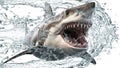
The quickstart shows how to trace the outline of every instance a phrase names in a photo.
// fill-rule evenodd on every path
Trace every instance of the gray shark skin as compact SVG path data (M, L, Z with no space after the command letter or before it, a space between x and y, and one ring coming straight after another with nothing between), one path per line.
M45 10L44 8L45 13L44 17L46 18L44 18L45 24L48 20L49 22L49 18L50 20L54 15L52 11L52 9L49 3L45 2Z
M31 48L16 55L5 61L4 63L6 63L11 60L17 57L27 54L32 54L37 57L43 59L50 61L59 60L65 58L67 56L75 56L80 57L94 64L96 64L96 62L94 58L87 52L88 46L88 41L85 39L86 35L87 32L92 25L91 18L92 15L94 11L95 5L95 3L94 2L90 2L79 6L70 8L62 12L61 14L54 16L53 15L52 10L49 4L47 3L46 3L48 10L50 14L49 16L53 16L53 17L50 18L53 19L47 22L49 23L47 23L42 26L37 26L40 27L36 30L35 30L29 35L28 36L26 40L26 44L30 46ZM47 10L46 11L47 13Z

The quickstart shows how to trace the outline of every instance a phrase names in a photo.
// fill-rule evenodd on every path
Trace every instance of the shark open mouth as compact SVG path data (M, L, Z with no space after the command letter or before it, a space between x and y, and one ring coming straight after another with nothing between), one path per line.
M83 48L83 49L88 47L88 42L85 37L86 37L86 33L87 33L89 28L90 28L92 24L91 23L83 22L84 23L78 22L72 22L67 24L66 24L62 30L61 33L61 35L66 43L70 45L68 46L70 46L74 48Z

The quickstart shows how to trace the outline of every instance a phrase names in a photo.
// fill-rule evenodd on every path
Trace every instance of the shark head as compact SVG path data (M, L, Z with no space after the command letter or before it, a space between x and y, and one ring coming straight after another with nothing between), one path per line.
M88 41L86 39L86 35L90 27L92 26L91 17L95 7L95 3L93 2L85 4L79 6L68 9L64 11L60 14L54 17L55 19L56 17L56 20L51 22L47 25L46 25L45 29L47 29L48 30L49 28L49 32L48 35L44 43L44 46L56 49L60 49L64 51L65 53L70 54L74 54L76 52L87 50L88 46Z

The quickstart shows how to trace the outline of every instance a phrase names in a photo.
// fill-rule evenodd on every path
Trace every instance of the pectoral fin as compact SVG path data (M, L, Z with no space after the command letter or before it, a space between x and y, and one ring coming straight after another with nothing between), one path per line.
M92 62L90 63L96 64L96 62L94 58L87 52L86 52L82 54L81 57L82 58L86 60Z

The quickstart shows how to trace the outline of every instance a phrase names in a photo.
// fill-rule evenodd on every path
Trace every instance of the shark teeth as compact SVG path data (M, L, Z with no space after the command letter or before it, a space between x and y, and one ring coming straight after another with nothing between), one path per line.
M68 24L67 27L66 25L64 29L74 28L81 29L79 28L87 29L91 26L88 24L80 24L76 23L78 24L74 23L76 24Z
M79 24L77 24L77 27L79 27Z
M79 24L80 28L82 28L83 24Z
M85 38L85 42L80 41L82 40L82 37L83 39L86 35L87 30L91 27L92 24L86 23L69 23L65 25L64 26L64 27L62 31L61 30L61 34L65 42L69 44L70 46L75 47L82 48L86 48L87 44L87 42Z
M77 39L73 38L72 40L69 40L69 38L66 34L66 37L64 38L65 42L69 43L68 44L73 46L74 47L81 47L86 46L87 43L84 43L82 46L82 44L77 42Z
M75 24L73 26L75 29Z
M75 47L80 47L85 46L80 43L75 43L72 41L65 40L67 41L67 44L68 42L70 46L71 45Z

